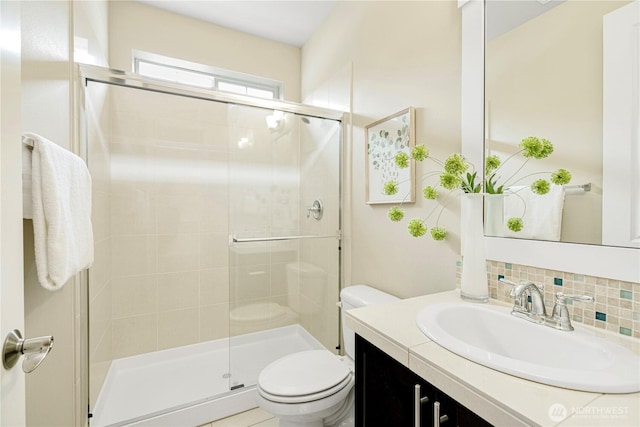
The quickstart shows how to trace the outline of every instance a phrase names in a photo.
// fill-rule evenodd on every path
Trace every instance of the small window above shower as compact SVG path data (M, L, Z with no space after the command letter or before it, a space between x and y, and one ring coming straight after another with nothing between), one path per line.
M283 99L283 84L278 81L242 73L231 70L223 69L143 51L133 50L133 71L138 74L157 79L203 88L211 89L269 99Z

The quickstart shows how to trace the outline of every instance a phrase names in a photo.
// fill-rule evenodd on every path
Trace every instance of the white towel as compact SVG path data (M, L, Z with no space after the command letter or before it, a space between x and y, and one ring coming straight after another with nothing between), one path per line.
M59 290L70 278L82 270L87 268L93 263L93 237L91 221L91 177L83 160L71 152L36 134L29 133L24 135L35 140L32 152L32 191L35 258L39 282L46 290Z
M511 237L555 241L559 241L561 236L562 214L564 202L564 191L563 186L551 185L548 194L540 195L533 193L529 187L510 187L505 193L504 213L505 219L505 237ZM520 232L514 232L508 229L506 222L510 218L514 217L518 218L522 217L524 211L523 228Z

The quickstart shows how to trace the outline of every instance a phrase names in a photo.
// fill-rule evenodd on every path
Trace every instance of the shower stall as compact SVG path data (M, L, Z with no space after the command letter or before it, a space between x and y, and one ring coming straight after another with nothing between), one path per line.
M339 342L340 236L342 113L303 105L218 92L147 79L136 75L90 66L80 66L83 155L92 174L95 261L88 274L88 394L91 425L199 425L255 406L255 386L259 372L270 362L291 352L321 348L335 351Z

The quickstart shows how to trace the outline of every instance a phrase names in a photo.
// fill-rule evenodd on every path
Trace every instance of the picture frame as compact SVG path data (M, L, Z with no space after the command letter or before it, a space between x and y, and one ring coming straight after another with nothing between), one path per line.
M366 177L366 204L415 203L415 162L411 157L411 151L415 145L415 107L409 107L401 111L379 120L365 127L366 155L365 173ZM410 159L408 168L399 168L395 162L395 155L401 151L406 152ZM398 182L398 193L391 195L384 194L384 184L392 180Z

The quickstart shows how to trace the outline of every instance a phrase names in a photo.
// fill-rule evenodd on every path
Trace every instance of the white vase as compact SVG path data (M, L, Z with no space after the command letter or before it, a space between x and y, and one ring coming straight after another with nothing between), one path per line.
M487 236L504 237L504 194L487 194L485 197L485 227L484 231Z
M489 299L489 295L487 275L483 223L483 194L479 193L465 193L462 197L462 225L461 229L462 251L463 258L462 265L461 292L461 298L468 301L486 303Z

